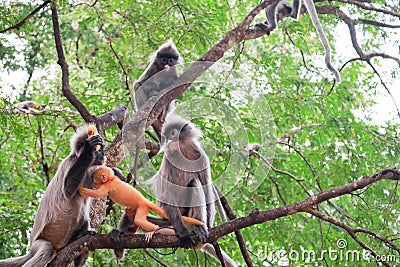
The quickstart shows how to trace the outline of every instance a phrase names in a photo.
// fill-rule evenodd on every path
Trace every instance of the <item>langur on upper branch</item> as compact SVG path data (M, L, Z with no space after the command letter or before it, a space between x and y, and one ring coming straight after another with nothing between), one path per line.
M162 89L164 89L173 83L178 77L177 70L174 66L182 62L182 59L173 41L169 40L159 47L157 51L150 57L150 63L144 72L134 84L135 98L136 104L139 109L150 97L157 95Z
M340 83L341 80L339 72L334 68L331 62L331 49L328 41L318 17L318 16L313 0L293 0L293 7L286 4L284 0L280 0L270 5L265 8L266 19L264 23L259 23L255 25L260 28L269 33L277 28L277 15L278 11L282 8L286 8L292 18L298 19L301 8L303 2L309 14L311 19L314 26L317 31L319 38L324 47L325 51L325 62L328 69L334 74L336 83Z
M71 152L69 156L62 161L54 177L49 184L40 203L35 217L33 229L30 238L30 250L27 255L0 261L0 267L7 267L18 266L31 267L46 266L51 260L55 256L56 252L78 238L88 233L89 229L89 214L91 199L79 194L78 189L82 183L89 187L91 186L91 180L87 173L89 167L95 165L100 165L104 163L106 159L103 150L103 139L98 135L88 138L88 126L84 126L79 129L71 139L70 143L71 147ZM87 258L87 252L78 257L74 262L75 266L83 266Z

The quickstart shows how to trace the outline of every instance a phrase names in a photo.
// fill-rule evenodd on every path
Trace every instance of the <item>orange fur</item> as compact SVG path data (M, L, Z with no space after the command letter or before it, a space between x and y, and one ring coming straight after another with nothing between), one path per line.
M79 193L83 195L96 198L100 198L107 195L115 202L118 204L126 207L126 213L133 222L140 227L151 232L146 235L146 240L150 241L152 234L160 227L152 223L147 220L148 210L151 210L164 218L169 219L165 211L161 208L144 197L137 189L122 181L116 176L111 168L104 166L94 172L92 176L95 189L94 190L82 187L79 188ZM202 226L205 224L204 223L196 219L190 217L182 216L182 220L187 223Z

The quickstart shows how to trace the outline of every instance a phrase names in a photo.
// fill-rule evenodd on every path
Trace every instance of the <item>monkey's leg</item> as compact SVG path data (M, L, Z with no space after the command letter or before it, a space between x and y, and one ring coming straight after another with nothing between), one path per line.
M196 225L193 231L198 238L200 239L201 243L205 243L208 236L208 232L207 228L208 226L212 227L213 219L212 218L212 223L208 222L209 218L208 219L207 207L205 203L207 203L207 193L203 191L201 183L199 179L192 179L188 185L188 187L192 187L191 190L188 190L189 194L185 196L187 200L187 203L192 203L192 201L205 204L201 205L197 205L189 208L188 217L194 218L203 222L207 223L207 225L201 226ZM210 193L210 190L205 190ZM215 203L210 203L213 205Z
M275 3L271 5L266 7L265 10L266 19L264 23L258 23L254 26L259 27L263 30L268 34L274 30L278 27L277 22L277 13L284 8L286 9L289 14L292 14L292 7L283 2L285 1L283 0L281 1L275 2Z
M300 0L293 0L292 5L291 10L288 10L290 14L291 17L297 20L298 20L298 17L301 9L302 3L304 1Z
M178 237L179 237L185 248L192 248L194 244L193 240L192 240L190 231L184 225L182 220L181 213L178 207L163 203L160 204L162 204L162 208L167 212L169 219Z
M151 239L154 232L160 227L152 223L147 220L147 216L149 207L144 205L137 207L135 218L133 222L141 228L149 232L145 234L145 238L146 242L149 242Z
M138 230L138 226L134 224L135 210L134 210L130 208L126 208L124 213L119 223L118 229L114 229L109 232L110 235L113 241L118 244L120 241L120 237L121 233L125 232L134 233ZM124 256L125 249L114 249L114 253L117 259L121 260Z
M21 267L29 267L46 266L51 260L54 255L55 251L53 247L49 241L43 239L39 239L35 241L34 240L29 253L34 256ZM11 265L6 265L9 266L13 266Z
M282 1L278 1L266 7L265 10L266 19L264 23L258 23L254 26L259 27L266 32L270 33L271 32L277 28L277 19L276 17L278 9L281 4L283 0Z

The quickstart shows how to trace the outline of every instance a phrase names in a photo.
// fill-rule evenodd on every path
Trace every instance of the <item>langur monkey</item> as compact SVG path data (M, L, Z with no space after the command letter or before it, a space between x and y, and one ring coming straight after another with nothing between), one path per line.
M303 2L311 18L313 24L317 31L320 40L324 47L325 51L325 62L328 69L334 74L336 83L340 83L341 80L339 72L334 68L331 62L331 49L328 41L318 17L316 9L313 0L293 0L293 7L290 6L284 3L286 0L280 0L270 5L265 8L266 20L264 23L259 23L255 25L267 32L271 32L277 28L277 13L282 6L287 9L291 17L297 20L300 12L301 8Z
M160 205L166 212L177 236L178 236L185 247L192 248L194 245L191 235L192 231L202 243L195 246L195 249L201 249L217 259L218 259L212 244L204 244L208 236L208 229L213 227L215 216L215 209L214 204L219 198L213 185L211 179L211 175L208 157L202 148L198 140L201 135L201 131L194 126L191 122L179 116L172 112L167 116L163 128L161 141L165 154L162 161L160 169L156 175L147 182L154 185L156 192L156 197ZM118 240L118 234L124 231L128 231L136 226L125 212L119 224L119 230L115 229L114 235L114 239ZM189 225L184 223L183 216L191 217L204 222L204 225ZM222 252L226 266L231 267L237 266L235 262L224 252ZM117 258L120 259L124 256L124 250L116 249L114 251ZM158 224L160 220L156 220Z
M148 221L146 217L149 209L153 211L164 218L168 219L169 218L166 212L161 208L148 200L136 189L127 183L122 181L116 176L111 168L104 166L99 167L97 166L93 166L94 171L92 175L93 179L93 184L94 190L83 187L79 187L79 193L85 196L97 198L101 198L107 195L115 202L118 204L126 207L125 212L131 221L132 220L138 227L151 232L145 234L146 243L150 241L154 232L158 230L159 226ZM194 225L203 226L204 223L193 218L182 216L183 221ZM174 230L169 229L164 230L171 230L166 233L174 234ZM167 232L160 231L160 233L165 233Z
M147 100L153 96L157 95L162 89L164 89L173 83L178 77L177 70L174 66L182 62L181 56L172 40L168 40L168 41L159 47L157 51L150 57L150 63L144 72L134 84L135 98L136 104L139 109Z
M215 202L219 200L212 182L211 176L209 159L198 140L202 134L200 130L193 124L189 121L176 114L172 111L167 115L166 120L163 126L161 143L162 149L165 153L159 171L150 181L155 184L156 196L160 206L168 213L169 219L177 234L186 247L192 247L194 243L189 233L193 232L198 237L202 244L194 246L197 249L202 249L215 258L218 259L212 244L205 244L208 236L208 229L213 227L215 216ZM204 226L192 225L183 224L182 216L187 216L195 218L206 223ZM226 266L237 266L235 262L224 252L222 252Z
M30 250L27 255L0 261L0 267L7 267L18 266L31 267L46 266L51 260L58 250L80 237L88 233L89 227L89 214L91 199L84 196L78 193L78 189L82 183L87 186L91 186L91 180L87 173L89 167L95 165L100 165L105 163L106 158L103 151L103 139L98 135L88 138L88 126L84 126L79 129L70 140L71 151L70 155L62 161L54 177L49 184L40 203L36 214L33 228L30 238ZM87 254L83 254L74 261L75 266L83 266L87 258ZM95 148L100 144L100 149Z

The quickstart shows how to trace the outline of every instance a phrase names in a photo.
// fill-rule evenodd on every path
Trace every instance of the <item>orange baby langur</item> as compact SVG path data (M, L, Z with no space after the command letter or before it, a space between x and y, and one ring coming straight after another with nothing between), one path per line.
M115 202L118 204L126 207L128 216L137 226L151 232L146 233L145 236L146 242L150 241L154 232L160 227L152 223L147 220L148 210L151 210L164 218L169 219L165 211L161 208L148 200L136 189L127 183L122 181L116 176L111 168L103 166L92 174L93 180L94 190L82 187L79 188L79 193L83 195L96 198L100 198L107 195ZM187 223L202 226L205 224L204 223L196 219L184 216L182 216L182 220Z

